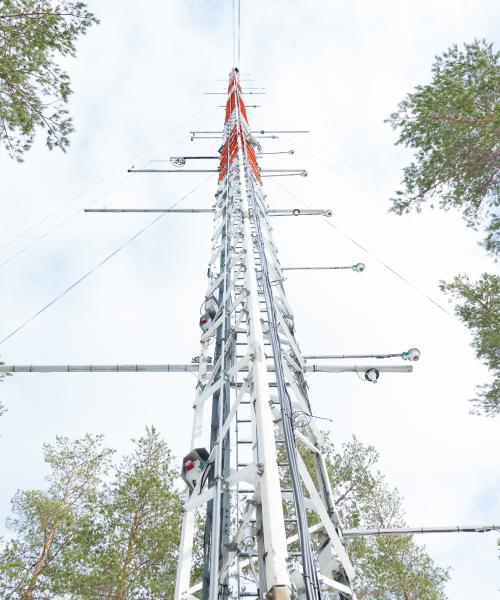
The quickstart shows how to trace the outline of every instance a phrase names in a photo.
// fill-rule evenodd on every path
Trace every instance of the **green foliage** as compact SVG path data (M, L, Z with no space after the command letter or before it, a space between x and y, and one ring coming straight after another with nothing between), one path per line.
M116 467L110 481L104 482L99 478L108 468L110 451L101 449L101 437L90 436L72 443L65 438L58 438L56 446L45 446L45 457L51 468L48 491L19 492L13 502L14 517L8 522L15 535L0 554L0 597L15 600L45 600L51 598L69 598L76 600L162 600L173 597L182 510L181 495L174 486L178 475L171 452L154 428L150 428L135 444L133 452ZM348 547L358 571L357 592L359 600L444 600L443 586L448 577L446 571L434 565L427 553L408 536L352 539ZM379 527L405 525L399 492L388 487L383 476L375 468L379 456L372 446L364 446L355 438L338 452L330 443L325 446L326 460L341 518L346 527ZM198 538L195 543L195 569L200 569L203 516L197 515ZM314 466L308 456L306 462L314 473Z
M423 547L415 543L411 536L371 536L345 539L348 551L357 574L354 585L358 600L445 600L444 584L449 578L447 570L435 565ZM376 468L379 456L374 446L365 446L354 437L338 451L325 434L322 452L325 459L334 497L337 513L344 529L353 528L367 529L383 527L406 527L401 498L397 489L391 489L382 474ZM312 453L299 443L299 451L312 478L316 480L316 468ZM308 521L310 526L318 522L317 514L310 511ZM285 488L290 486L290 477L287 468L282 484ZM285 514L292 508L285 503ZM287 535L292 535L296 531L291 529ZM284 455L280 449L280 463Z
M116 467L113 481L103 487L96 508L93 521L93 545L76 544L63 550L63 561L69 575L60 590L82 600L108 599L121 600L128 598L154 600L173 598L182 509L181 496L174 486L178 473L173 464L173 456L165 443L154 428L146 429L146 434L135 442L135 450Z
M73 130L72 119L64 107L71 92L69 75L56 63L59 58L76 55L75 42L79 35L85 34L88 28L98 20L87 9L85 3L68 0L2 0L0 11L0 138L12 158L22 162L24 153L32 146L37 128L46 129L46 142L49 149L57 147L64 151L69 144L69 136Z
M476 227L484 223L488 235L483 245L495 255L500 251L500 220L498 216L500 197L500 54L494 51L491 44L477 40L461 49L455 45L436 58L432 68L433 79L430 84L416 87L413 93L408 94L388 120L399 133L398 143L415 150L415 161L404 169L403 189L393 201L392 210L399 214L415 209L420 210L423 203L436 198L443 209L454 207L460 210L469 226Z
M475 228L484 224L486 235L483 245L496 258L500 252L500 54L484 40L477 40L461 49L455 45L435 60L432 69L433 78L430 84L418 87L401 102L388 121L399 131L398 143L414 149L417 157L404 171L403 189L393 203L392 211L401 214L415 208L419 211L424 202L438 198L440 208L447 209L453 207L461 210L468 226ZM471 283L467 276L457 276L452 283L441 282L440 289L458 301L455 312L472 332L476 356L484 361L493 372L494 380L490 383L480 386L473 402L477 413L492 415L500 413L499 304L499 278L494 275L484 274L476 284Z
M16 536L6 544L0 555L0 597L15 600L28 600L52 597L67 576L62 556L66 547L75 544L89 546L94 542L91 534L93 515L100 478L107 468L111 451L102 447L102 436L88 435L83 438L72 442L68 438L57 437L55 445L44 445L44 458L50 469L47 479L49 485L47 491L31 490L18 492L12 502L13 517L7 521Z
M51 468L48 491L19 492L13 500L13 516L8 523L15 535L0 555L0 597L15 600L44 600L50 598L68 598L83 600L126 600L162 600L173 597L182 510L181 496L174 486L178 473L173 463L173 456L154 428L150 428L135 444L135 450L116 467L110 482L105 482L99 477L108 470L111 450L101 448L101 436L88 436L70 443L66 438L58 438L56 446L45 446L45 458Z
M472 401L475 407L476 414L484 414L488 416L493 416L500 413L500 277L493 274L483 273L480 279L476 282L471 282L467 275L456 276L453 281L449 283L441 281L439 287L457 301L455 312L471 331L473 336L472 346L475 350L476 357L482 360L492 372L494 377L493 382L478 386L478 393Z
M410 536L370 536L347 540L349 552L358 574L355 583L356 593L359 600L445 600L444 585L448 578L447 570L436 566L424 548L415 543ZM401 499L398 491L389 487L383 475L374 468L379 458L374 446L364 446L353 436L353 440L343 446L339 453L332 444L325 444L324 453L340 518L345 528L403 527L405 522Z

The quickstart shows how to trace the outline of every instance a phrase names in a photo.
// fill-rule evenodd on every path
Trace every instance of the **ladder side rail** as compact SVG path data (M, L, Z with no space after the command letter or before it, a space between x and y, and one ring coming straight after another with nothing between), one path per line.
M205 529L205 559L203 583L202 600L227 600L228 592L226 582L219 582L219 568L227 553L227 545L230 524L229 491L223 489L223 479L229 475L229 431L222 437L223 425L229 413L230 391L226 375L227 370L232 367L232 359L226 360L226 338L230 328L230 318L224 302L231 304L231 299L226 296L230 281L230 270L235 257L229 253L228 237L233 208L227 200L222 210L224 224L221 231L222 241L220 259L220 269L224 274L218 290L219 300L219 308L222 312L222 327L218 330L216 348L221 358L221 370L219 376L223 383L219 392L213 397L211 435L211 453L215 448L213 478L212 484L215 488L213 501L207 505L207 515ZM229 198L229 182L226 176L225 187ZM220 584L222 584L222 594L219 596Z

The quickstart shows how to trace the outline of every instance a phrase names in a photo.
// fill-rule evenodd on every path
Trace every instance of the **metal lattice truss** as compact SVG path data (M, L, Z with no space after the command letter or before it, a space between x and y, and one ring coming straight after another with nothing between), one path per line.
M312 418L305 377L305 363L295 337L293 313L285 295L282 272L268 217L268 207L257 162L260 146L250 132L237 70L231 71L214 214L214 226L206 296L202 308L202 334L191 443L191 448L209 448L209 457L198 485L186 493L175 600L213 600L249 597L275 600L333 598L354 598L350 585L355 573L346 552L321 449L321 436ZM200 534L196 515L201 515L205 523L204 535Z

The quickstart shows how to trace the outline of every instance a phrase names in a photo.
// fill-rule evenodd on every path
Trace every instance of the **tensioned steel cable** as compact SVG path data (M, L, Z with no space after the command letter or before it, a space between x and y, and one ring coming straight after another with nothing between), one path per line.
M56 224L49 230L20 249L8 258L1 262L0 263L0 270L9 263L20 255L31 248L40 241L44 239L63 226L73 218L84 212L84 208L80 208L73 213L72 213ZM105 197L109 194L128 181L129 179L128 174L126 177L91 201L87 203L87 206L92 206L99 200ZM182 141L183 137L175 142L158 156L162 156L168 152ZM213 120L214 117L210 117L209 121Z
M36 244L44 239L57 230L65 225L69 221L83 212L83 208L79 208L79 209L62 220L46 232L22 248L0 263L0 269L1 269L23 253L31 248ZM88 206L92 206L99 200L106 196L126 182L128 178L124 178L116 184L104 192L92 201L88 203Z
M80 208L63 219L46 232L20 249L8 258L0 262L0 269L1 269L13 260L63 226L73 218L83 213L83 209ZM91 206L104 197L128 181L128 175L116 184L101 194L96 198L87 204L87 206ZM183 140L181 138L175 142L158 156L162 156L168 152ZM194 113L197 114L210 107L213 103L210 103ZM188 117L169 132L170 133L179 128L189 117ZM52 213L55 214L71 203L72 200ZM205 122L210 122L215 117L210 117L210 119ZM40 223L47 219L43 219ZM116 168L113 173L117 170Z
M394 275L401 280L415 291L433 304L448 315L452 317L455 316L435 300L419 288L373 253L354 239L344 232L330 221L331 220L325 219L323 220L331 227L337 231L343 236L350 241L375 260ZM311 209L311 207L292 192L277 182L273 182L279 187L302 204L305 208Z
M0 251L6 249L45 222L62 210L71 204L79 198L85 195L117 171L119 167L103 176L86 189L74 196L68 201L61 205L41 219L0 247ZM125 160L122 164L125 164Z
M164 217L166 213L162 213L150 222L122 244L115 250L67 288L53 299L37 312L25 321L0 341L0 345L20 331L41 314L56 303L60 299L94 273L102 266L146 231ZM171 208L176 206L185 199L204 185L207 181L214 176L211 175L174 203Z
M350 178L336 169L325 161L320 152L309 149L303 145L296 144L308 154L314 155L325 167L357 189L377 202L386 208L389 206L388 202L380 198L375 194L366 189ZM457 244L461 246L461 254L481 269L483 269L474 257L470 248L463 241L440 224L435 223L424 214L419 215L433 228L439 229ZM385 188L371 177L335 154L315 137L311 136L312 142L329 154L334 159L344 164L350 169L377 187L386 194L389 195L393 193ZM455 252L445 241L438 237L428 230L416 225L417 228L425 235L432 238L443 247L448 249L451 252ZM268 107L263 107L273 118L277 118L283 123L290 126L289 122L278 115ZM263 123L268 123L266 120L261 118Z
M172 128L157 138L152 142L133 155L129 158L121 162L118 166L107 173L84 190L68 200L49 213L44 217L22 232L0 247L1 251L13 244L71 204L88 193L97 186L114 174L125 165L130 163L134 158L139 156L178 129L186 122L213 105L215 102L210 102L195 111ZM41 239L46 236L42 236Z

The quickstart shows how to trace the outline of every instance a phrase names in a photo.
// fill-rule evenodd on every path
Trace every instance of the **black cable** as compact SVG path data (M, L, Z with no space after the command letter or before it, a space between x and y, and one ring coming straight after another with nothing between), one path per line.
M198 495L201 495L201 492L207 480L211 470L213 470L214 463L210 461L206 466L202 474L198 491Z

